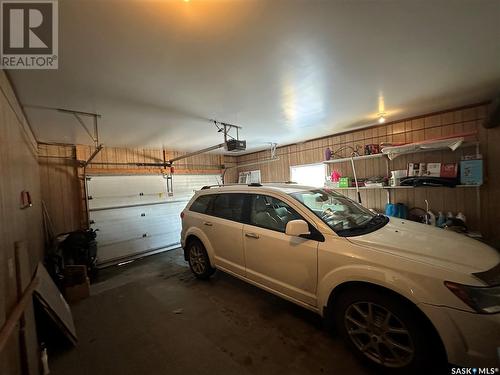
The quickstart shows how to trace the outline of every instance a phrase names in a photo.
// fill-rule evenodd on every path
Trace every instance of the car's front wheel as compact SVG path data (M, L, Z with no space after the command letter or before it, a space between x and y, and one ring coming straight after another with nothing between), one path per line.
M430 368L436 369L440 366L444 366L434 332L429 327L420 313L415 307L390 293L378 289L361 287L359 288L346 290L337 297L334 310L336 327L345 341L360 357L387 373L405 374L417 373Z
M202 279L208 279L216 270L212 267L211 267L209 258L205 248L201 242L196 239L192 239L189 243L187 247L188 260L190 268L193 273L197 278Z

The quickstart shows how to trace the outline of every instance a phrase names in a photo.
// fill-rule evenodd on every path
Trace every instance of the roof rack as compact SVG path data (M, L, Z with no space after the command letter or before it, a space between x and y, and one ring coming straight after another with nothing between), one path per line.
M259 183L241 184L243 183L234 183L230 184L220 184L203 186L200 190L204 190L216 187L235 186L244 186L255 187L259 187L263 185Z

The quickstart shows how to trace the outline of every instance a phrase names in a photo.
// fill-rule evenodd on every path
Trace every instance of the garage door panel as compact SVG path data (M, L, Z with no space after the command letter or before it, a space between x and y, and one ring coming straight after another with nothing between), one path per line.
M91 177L88 183L89 209L98 209L122 206L136 205L158 203L168 201L169 198L167 193L166 180L161 176L101 176L97 177Z
M200 189L203 185L217 184L219 176L215 175L173 175L173 195L166 195L166 180L161 176L96 176L87 181L89 195L93 196L89 203L90 218L92 228L97 230L98 250L98 262L102 264L124 259L128 256L133 256L147 252L148 250L171 246L180 242L181 221L180 214L195 191Z
M128 222L152 224L160 220L169 219L169 220L178 218L178 213L187 205L187 200L182 202L169 203L155 206L138 207L115 209L111 209L99 211L91 212L90 219L94 222L93 226L102 230L103 226L111 224L114 225L122 225Z
M98 229L99 243L102 245L112 242L121 241L132 238L142 237L144 234L148 236L162 234L175 234L180 231L181 226L180 219L177 218L177 215L168 215L157 220L143 221L144 222L132 220L116 222L112 223L108 222L104 222L100 225L97 223L93 228Z
M164 246L173 243L179 243L180 227L178 228L172 228L166 231L152 231L147 233L137 232L128 232L123 236L117 236L112 234L108 236L105 240L99 241L99 260L103 260L103 255L100 248L107 246L117 244L121 244L138 239L147 238L161 237L166 239Z
M96 211L91 213L92 228L98 230L99 240L101 244L117 241L126 237L126 234L135 238L140 235L146 234L150 235L180 231L181 225L179 214L188 202L184 201L159 205L151 207L136 208L138 207L120 209Z
M116 261L126 260L128 258L155 250L177 245L177 244L180 239L180 234L178 234L178 238L176 242L168 243L168 236L164 235L160 235L143 238L138 238L99 247L100 256L100 264L109 263Z
M166 194L157 194L154 196L125 196L112 198L108 197L97 197L91 196L91 199L89 201L89 207L92 207L94 209L102 209L120 207L135 206L139 206L151 204L155 204L165 202L169 200L166 198Z
M92 184L89 184L89 193L94 196L101 197L129 196L133 196L140 192L147 194L154 194L160 192L166 193L166 179L161 176L100 176L96 177L91 177Z

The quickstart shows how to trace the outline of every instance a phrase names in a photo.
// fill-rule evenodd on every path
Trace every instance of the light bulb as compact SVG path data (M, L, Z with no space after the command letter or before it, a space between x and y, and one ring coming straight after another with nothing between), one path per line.
M381 116L380 118L379 116L378 123L380 123L381 124L385 122L385 117Z

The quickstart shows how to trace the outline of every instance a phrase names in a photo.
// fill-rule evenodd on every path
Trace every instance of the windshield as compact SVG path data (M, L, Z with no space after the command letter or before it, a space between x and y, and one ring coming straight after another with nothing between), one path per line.
M354 236L368 233L378 229L383 226L388 222L388 218L382 215L377 215L359 204L344 196L327 189L313 189L315 190L303 191L289 194L294 198L303 204L308 208L340 236Z

